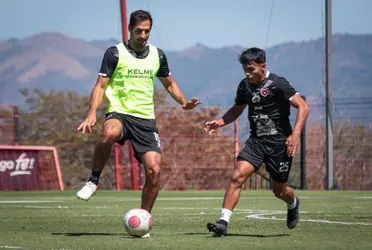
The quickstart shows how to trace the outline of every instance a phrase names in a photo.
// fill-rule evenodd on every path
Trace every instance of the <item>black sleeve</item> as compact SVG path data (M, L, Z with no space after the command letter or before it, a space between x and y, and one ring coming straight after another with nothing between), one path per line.
M167 59L164 53L161 49L158 48L159 59L160 63L160 67L158 72L157 73L157 77L169 77L167 76L171 75L168 64Z
M246 81L242 80L239 85L237 91L236 97L235 100L235 105L237 106L241 106L247 103L244 97L247 91Z
M294 96L294 95L298 93L290 84L285 78L281 77L275 83L275 90L280 94L287 100L291 100L289 99Z
M118 50L116 46L111 46L113 47L108 48L105 53L103 58L99 74L100 75L104 77L111 77L115 70L119 59Z

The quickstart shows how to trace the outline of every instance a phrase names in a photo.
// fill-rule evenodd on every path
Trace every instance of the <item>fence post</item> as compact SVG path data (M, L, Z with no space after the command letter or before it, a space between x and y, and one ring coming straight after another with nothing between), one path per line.
M301 143L300 148L300 187L302 190L306 190L307 189L306 186L306 123L305 125L302 131L301 130L300 145ZM301 97L306 101L306 97L304 96Z
M13 145L17 145L19 141L19 135L18 131L19 127L18 121L19 123L19 116L18 107L14 105L13 108Z
M118 143L116 143L114 144L115 156L115 168L116 186L116 190L118 190L118 192L121 188L121 175L120 167L121 169L120 158L120 147Z
M129 148L129 154L131 167L132 181L132 190L139 190L139 184L138 163L134 155L134 151L132 143L129 142L128 144Z

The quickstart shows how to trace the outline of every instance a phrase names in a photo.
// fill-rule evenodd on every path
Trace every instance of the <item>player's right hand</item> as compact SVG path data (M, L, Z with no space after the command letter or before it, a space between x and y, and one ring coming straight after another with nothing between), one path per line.
M188 101L182 105L183 109L188 110L188 109L192 109L194 108L201 103L197 98L192 98L192 99Z
M90 132L92 132L92 128L96 123L96 114L94 113L89 113L86 119L81 123L77 129L78 131L82 130L82 133L85 133L86 130Z
M220 121L221 120L212 120L214 121L206 122L205 124L204 131L210 134L210 135L218 129L218 128L222 126L222 125Z
M287 148L288 157L289 156L293 157L298 152L300 140L300 134L293 133L287 138L286 142Z

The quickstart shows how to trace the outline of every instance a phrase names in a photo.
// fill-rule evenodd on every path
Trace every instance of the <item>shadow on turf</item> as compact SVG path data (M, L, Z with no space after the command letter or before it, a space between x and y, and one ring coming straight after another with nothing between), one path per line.
M51 233L51 235L59 235L73 237L90 236L121 236L122 238L139 239L141 238L139 237L133 237L124 233L83 233L85 232L79 233L70 233L66 232L64 233ZM150 235L153 237L154 235L155 234Z
M125 234L121 233L83 233L85 232L79 233L70 233L67 232L63 233L51 233L51 235L56 235L71 236L75 237L84 236L125 236Z
M356 217L352 217L355 219L372 219L372 216L354 216Z
M243 237L248 237L265 238L282 237L287 237L291 235L287 234L273 234L269 235L257 234L239 234L229 233L227 236L223 236L226 237L234 236ZM210 233L182 233L179 235L210 235Z

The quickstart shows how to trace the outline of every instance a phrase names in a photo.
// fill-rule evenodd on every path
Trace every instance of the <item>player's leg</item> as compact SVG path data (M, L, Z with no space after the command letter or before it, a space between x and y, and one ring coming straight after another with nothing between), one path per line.
M145 183L142 190L142 195L141 208L151 213L153 207L160 189L161 152L161 142L155 120L136 118L125 114L124 119L127 126L124 128L128 130L128 138L131 140L134 151L134 155L139 162L143 164L145 172ZM150 237L149 233L143 236L143 238Z
M102 136L96 145L94 152L93 160L92 171L99 173L103 171L105 165L110 156L113 144L117 141L122 137L122 124L120 120L116 119L110 119L105 121ZM90 181L98 183L98 178L94 178L92 175Z
M161 142L155 120L151 119L142 119L129 116L125 116L125 118L130 135L130 139L132 143L137 160L144 165L146 180L142 192L142 199L141 208L147 210L150 214L159 191L161 162Z
M111 153L112 145L122 137L123 133L123 127L120 116L119 114L114 114L108 118L103 125L103 131L102 135L100 139L97 143L94 150L93 159L92 172L90 177L88 181L81 190L77 193L77 197L83 200L89 200L96 192L98 188L99 178L109 157Z
M225 192L221 213L220 219L215 222L211 222L207 224L207 229L211 232L215 233L218 236L222 236L227 235L227 228L230 221L230 217L232 216L233 210L237 204L240 198L241 189L247 178L253 174L256 170L254 166L246 161L241 160L237 162L236 167L232 175L230 182L226 191Z
M146 179L143 188L142 193L142 197L141 208L146 210L151 213L154 204L159 191L160 181L161 159L161 155L159 152L149 151L140 155L144 166Z
M293 189L287 185L287 183L292 163L292 157L289 157L286 151L286 146L275 146L272 154L268 158L266 162L266 168L270 175L272 179L272 190L275 196L280 199L284 201L287 205L287 227L291 229L295 227L299 220L299 205L300 201L298 197L295 197Z
M288 186L286 182L280 182L272 181L272 183L273 191L276 197L286 202L287 206L287 226L289 229L293 229L298 224L299 218L299 211L300 199L297 197L295 197L294 192L292 188Z
M221 213L220 219L215 222L211 222L207 224L207 227L210 232L214 232L218 236L227 235L227 227L233 212L233 210L239 201L240 197L241 188L246 181L261 165L263 161L264 156L261 149L260 144L257 140L249 138L246 142L243 148L239 154L237 158L236 168L234 170L224 197Z
M230 182L226 191L225 192L223 203L223 209L226 210L233 211L233 210L237 204L240 198L240 194L242 186L246 182L247 178L251 176L256 170L256 168L250 163L244 160L240 160L238 161L237 162L236 167L232 175ZM223 217L225 220L229 220L230 218L226 216ZM223 216L223 212L222 215Z
M286 182L279 182L272 180L272 190L275 196L280 199L282 200L289 205L291 205L294 203L295 199L294 192L292 188L288 186Z

